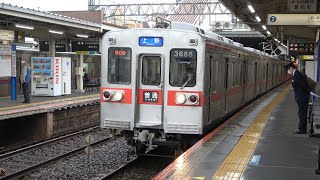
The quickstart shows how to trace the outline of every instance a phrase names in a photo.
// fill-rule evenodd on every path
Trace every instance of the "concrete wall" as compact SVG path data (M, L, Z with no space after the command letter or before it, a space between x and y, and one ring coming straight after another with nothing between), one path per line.
M40 114L5 120L0 121L0 149L5 146L12 145L29 143L63 135L94 126L99 125L100 121L100 105L90 105L92 106L81 107Z

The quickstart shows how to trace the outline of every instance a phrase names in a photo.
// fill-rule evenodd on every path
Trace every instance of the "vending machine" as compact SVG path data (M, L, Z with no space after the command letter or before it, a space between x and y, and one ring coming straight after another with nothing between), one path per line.
M67 57L61 57L61 70L62 74L61 83L61 93L62 95L66 95L71 94L71 58Z
M65 57L32 57L31 62L31 72L32 70L31 77L31 94L35 96L57 96L71 94L71 58Z

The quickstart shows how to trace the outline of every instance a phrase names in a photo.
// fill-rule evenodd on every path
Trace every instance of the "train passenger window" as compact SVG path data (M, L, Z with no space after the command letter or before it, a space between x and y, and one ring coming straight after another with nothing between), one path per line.
M169 77L170 85L176 87L181 87L183 86L188 87L192 87L196 85L197 59L197 54L196 50L192 49L172 49L170 52L170 72Z
M130 84L131 80L131 50L130 48L116 47L112 47L108 49L108 82L112 84Z
M161 79L161 58L158 56L144 56L142 60L142 84L145 85L160 85Z

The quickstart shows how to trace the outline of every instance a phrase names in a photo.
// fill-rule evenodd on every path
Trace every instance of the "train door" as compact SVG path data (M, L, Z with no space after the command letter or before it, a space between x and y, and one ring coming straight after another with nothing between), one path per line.
M258 76L257 75L258 71L257 67L258 69L257 62L255 62L254 71L254 96L258 95L257 94L257 88L258 90L257 85L257 78Z
M274 78L274 74L275 68L273 63L272 66L272 79L271 77L272 84L272 88L273 88L275 83L274 82L275 76Z
M209 117L212 118L215 116L214 113L215 112L219 114L220 114L221 109L220 104L220 102L218 106L216 102L217 101L222 101L219 99L213 98L216 97L217 91L219 92L218 88L217 90L218 85L217 81L219 72L218 65L219 64L218 61L211 56L210 57L210 78L210 88L209 105L210 103ZM218 56L216 55L215 55L216 57Z
M139 67L137 72L140 78L137 78L137 83L138 95L137 102L138 106L136 110L137 110L136 125L138 127L161 128L163 123L162 124L163 108L163 78L164 64L162 56L158 55L141 55L139 58Z
M247 76L247 61L243 61L242 65L241 74L242 90L242 102L243 104L246 100L246 95L245 91L246 92Z
M266 90L268 90L268 81L269 77L268 79L269 75L269 64L267 64L266 71L266 76L265 81L266 79Z
M225 63L225 78L224 76L225 81L223 82L225 82L224 86L225 90L224 93L225 91L224 100L224 111L227 112L227 97L228 87L229 89L228 85L229 81L228 83L229 73L229 60L230 59L226 58Z
M214 63L213 58L211 54L209 57L209 72L210 76L208 84L209 90L208 95L209 93L208 109L207 114L208 112L208 117L207 122L210 123L211 119L211 103L212 105L211 99L213 95L213 88L215 87L214 83L215 73L213 72L215 67L214 68L215 61Z

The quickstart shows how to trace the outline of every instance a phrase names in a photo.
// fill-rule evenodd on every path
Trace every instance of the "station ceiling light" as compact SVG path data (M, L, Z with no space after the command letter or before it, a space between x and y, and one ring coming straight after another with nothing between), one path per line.
M76 34L77 37L88 38L89 36L85 34Z
M265 30L267 30L267 27L264 25L262 25L262 28Z
M257 14L255 17L258 22L261 22L261 20L259 16Z
M271 35L270 31L266 31L267 34L270 35Z
M49 32L55 34L60 34L60 35L64 33L61 31L53 30L49 29Z
M34 26L25 25L21 24L15 24L15 27L20 28L32 30L34 29Z
M255 13L255 11L251 3L249 3L248 1L247 6L251 13Z

